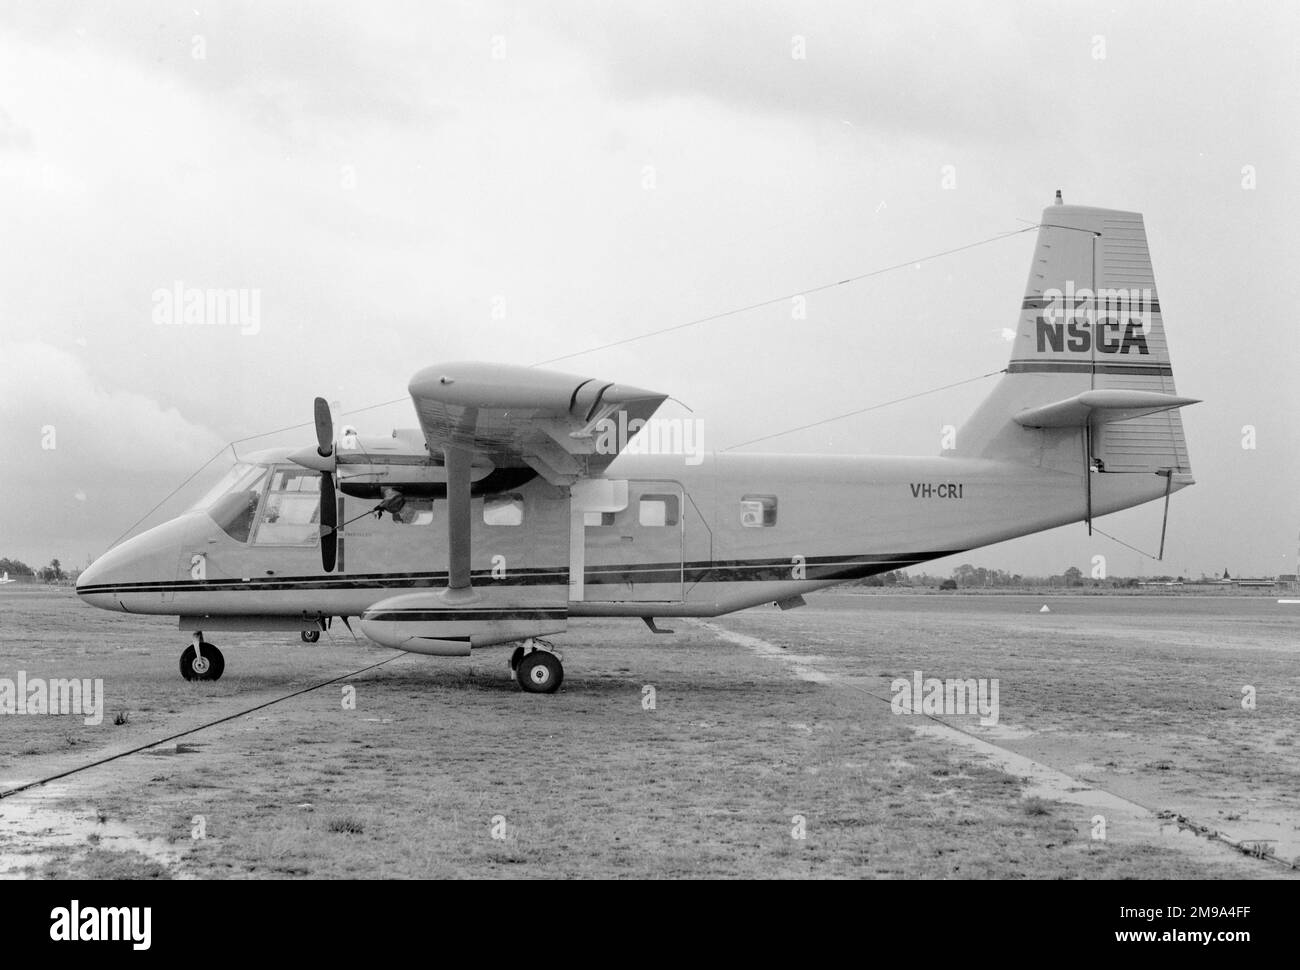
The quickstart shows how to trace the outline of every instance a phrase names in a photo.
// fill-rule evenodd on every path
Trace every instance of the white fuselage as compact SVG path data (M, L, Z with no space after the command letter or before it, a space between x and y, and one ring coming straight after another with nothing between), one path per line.
M623 455L610 466L605 478L619 484L614 508L585 500L537 477L510 492L522 515L518 524L490 524L484 520L483 497L473 499L472 564L474 588L498 606L563 608L569 616L714 616L1082 520L1087 515L1088 489L1081 469L1075 473L979 458L721 454L691 465L680 457ZM408 524L363 515L375 502L347 497L339 521L363 517L342 529L337 569L325 573L315 537L293 545L267 539L273 531L257 523L243 542L226 533L204 512L190 512L113 548L82 575L77 592L95 606L129 612L179 615L183 625L226 618L234 627L293 626L331 616L357 616L394 594L442 589L447 580L445 503L437 500L425 521ZM1092 474L1091 514L1100 515L1163 497L1169 480L1155 475Z

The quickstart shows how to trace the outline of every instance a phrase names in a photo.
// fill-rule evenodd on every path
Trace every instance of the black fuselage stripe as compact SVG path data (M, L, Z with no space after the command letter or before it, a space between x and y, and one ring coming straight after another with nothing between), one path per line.
M628 564L593 567L584 574L584 585L615 585L625 583L695 584L702 582L752 582L789 580L800 565L805 578L812 580L861 578L964 552L960 549L905 554L807 557L800 564L789 558L677 563ZM282 591L443 588L447 581L447 572L415 572L348 576L285 577L240 580L180 580L86 586L77 588L79 595L109 593ZM564 585L570 581L568 568L538 568L497 579L487 570L472 575L476 586Z

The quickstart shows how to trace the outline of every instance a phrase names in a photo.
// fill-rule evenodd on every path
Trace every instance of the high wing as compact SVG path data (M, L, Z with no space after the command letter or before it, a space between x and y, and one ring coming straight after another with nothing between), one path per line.
M437 458L450 451L470 452L476 465L490 462L496 468L531 467L552 484L568 485L584 477L598 477L669 395L596 379L520 366L466 362L425 367L410 380L409 389L430 454Z
M404 650L417 642L421 652L468 656L472 645L536 637L567 629L567 589L546 593L556 599L522 602L489 585L476 589L471 583L471 481L476 468L532 468L553 485L568 486L585 477L598 477L668 396L599 380L524 367L466 362L434 366L418 372L408 385L430 456L445 465L448 581L445 590L400 594L375 603L361 616L362 629L375 641Z

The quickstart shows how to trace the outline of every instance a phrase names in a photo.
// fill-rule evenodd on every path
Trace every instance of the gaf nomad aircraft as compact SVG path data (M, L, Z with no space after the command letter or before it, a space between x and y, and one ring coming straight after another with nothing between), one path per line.
M80 576L76 591L97 608L179 616L180 628L194 633L179 662L186 679L216 680L225 661L201 631L297 630L310 642L336 618L359 617L362 632L381 645L434 656L468 656L473 648L516 642L509 666L525 692L554 692L564 677L560 659L544 637L563 632L574 617L640 617L656 634L658 617L712 617L764 603L798 607L807 592L1162 499L1193 482L1178 408L1196 401L1176 394L1142 217L1137 213L1063 205L1059 196L1042 217L1009 365L991 393L957 434L954 447L935 457L716 454L693 464L675 455L618 454L668 396L621 384L525 367L477 363L440 364L417 372L408 386L421 428L371 439L346 428L336 441L328 405L316 399L316 446L260 452L243 460L191 511L112 548Z

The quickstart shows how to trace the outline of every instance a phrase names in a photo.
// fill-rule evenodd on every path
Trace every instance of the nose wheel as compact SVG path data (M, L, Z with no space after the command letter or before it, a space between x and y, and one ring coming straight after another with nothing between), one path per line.
M212 644L203 641L201 631L194 634L194 643L187 647L181 656L179 665L182 676L189 681L214 681L220 679L224 671L224 658L220 650Z
M315 643L319 641L320 637L320 630L309 630L307 631L302 631L300 635L303 643Z
M546 648L552 645L544 641L531 639L515 649L511 657L510 666L513 674L522 691L534 693L555 693L563 682L564 674L560 656Z

